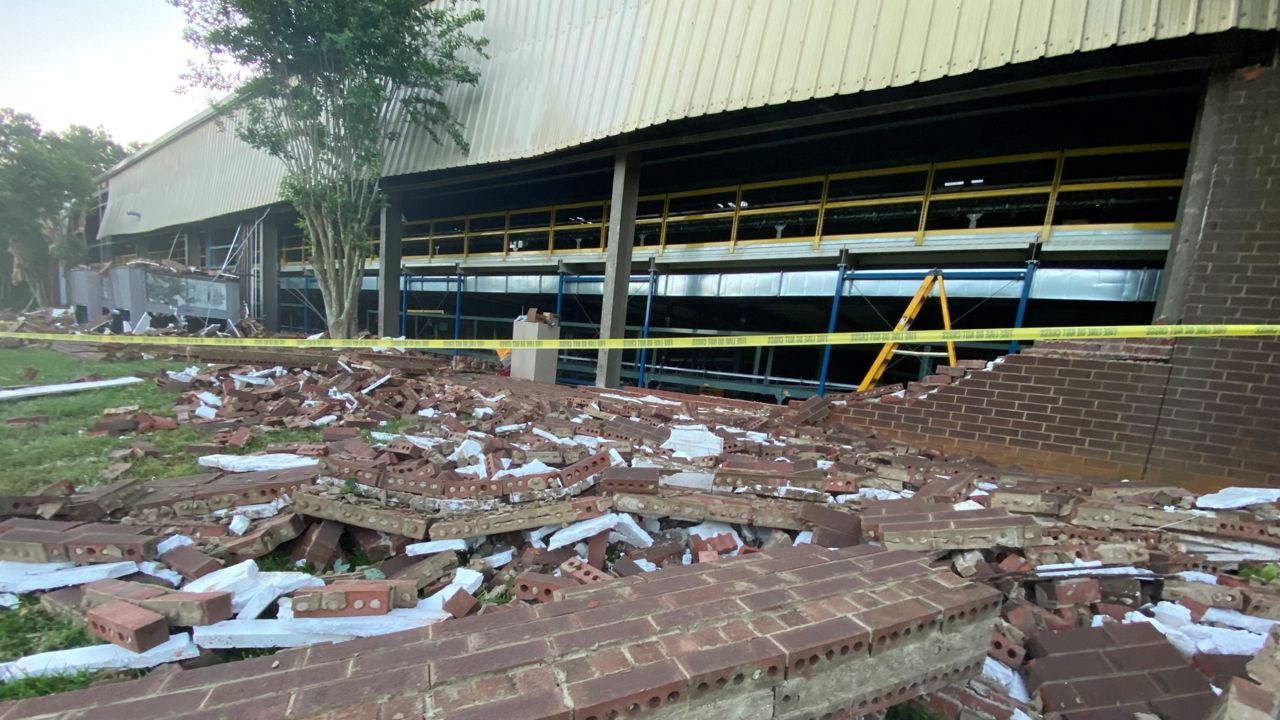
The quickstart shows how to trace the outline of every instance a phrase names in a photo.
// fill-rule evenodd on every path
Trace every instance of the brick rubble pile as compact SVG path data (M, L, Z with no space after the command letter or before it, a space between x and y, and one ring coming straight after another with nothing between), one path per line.
M157 379L176 399L173 419L116 407L89 431L135 437L98 487L54 483L28 496L0 497L0 591L38 597L46 610L75 620L110 645L26 657L0 666L7 678L83 669L161 667L117 693L97 689L0 705L1 717L134 717L244 717L248 696L264 717L548 718L681 717L858 718L910 700L948 718L1270 717L1276 706L1280 593L1267 584L1280 573L1280 492L1243 488L1198 497L1183 489L1029 473L908 445L832 422L833 403L885 402L885 394L809 399L782 407L711 397L550 386L461 371L432 358L386 353L305 356L305 369L270 350ZM209 472L146 482L123 478L132 460L156 452L142 435L193 426L207 438L187 448ZM284 649L268 658L201 668L220 653L255 648ZM975 368L944 368L927 383L948 384ZM281 430L311 431L314 442L276 442Z

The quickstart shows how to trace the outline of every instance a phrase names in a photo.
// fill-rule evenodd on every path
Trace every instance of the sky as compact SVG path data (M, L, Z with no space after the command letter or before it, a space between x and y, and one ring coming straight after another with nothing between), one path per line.
M150 142L207 107L208 91L192 90L178 94L188 62L201 56L183 40L184 15L165 0L0 0L0 105L33 115L43 127L59 131L72 124L104 127L118 143Z

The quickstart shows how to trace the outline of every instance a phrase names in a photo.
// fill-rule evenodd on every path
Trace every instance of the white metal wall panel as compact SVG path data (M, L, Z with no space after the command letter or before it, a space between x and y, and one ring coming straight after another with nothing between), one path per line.
M1048 57L1233 28L1276 29L1280 0L555 0L485 0L486 20L478 31L490 40L487 58L477 61L481 77L478 86L450 88L444 97L465 124L469 154L449 144L436 145L418 128L406 128L386 152L384 174L392 176L531 157L670 121L734 110L905 85ZM281 164L240 142L205 113L115 168L109 176L109 200L100 235L146 232L277 202Z

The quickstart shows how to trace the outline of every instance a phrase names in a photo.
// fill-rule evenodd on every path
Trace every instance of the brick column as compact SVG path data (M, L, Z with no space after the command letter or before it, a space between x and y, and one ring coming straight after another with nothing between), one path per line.
M1240 69L1223 78L1223 97L1200 233L1187 274L1182 316L1185 323L1275 323L1280 321L1280 67ZM1280 403L1280 340L1247 338L1201 339L1179 339L1172 354L1171 373L1147 469L1147 479L1192 485L1251 484L1280 485L1280 435L1274 418Z

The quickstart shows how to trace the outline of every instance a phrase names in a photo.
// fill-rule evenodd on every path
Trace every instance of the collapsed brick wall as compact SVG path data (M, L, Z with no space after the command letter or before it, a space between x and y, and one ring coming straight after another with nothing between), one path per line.
M1280 321L1280 67L1233 72L1226 81L1226 95L1220 119L1208 201L1187 289L1183 323L1275 324ZM1280 432L1275 417L1280 395L1280 340L1247 338L1181 339L1174 348L1169 385L1147 469L1147 478L1195 486L1214 476L1228 476L1235 484L1280 484Z
M950 452L973 453L1002 464L1109 479L1143 479L1203 489L1231 484L1280 485L1280 431L1273 416L1280 400L1280 340L1250 338L1184 339L1171 342L1039 343L1036 348L919 399L896 403L850 402L848 407L835 408L827 422L880 430L887 436ZM1182 324L1272 324L1280 322L1280 68L1234 72L1229 79L1203 228L1194 256Z
M550 603L517 606L402 633L283 652L273 656L190 670L170 668L131 682L0 704L0 720L23 718L54 720L213 720L270 718L404 720L607 720L642 716L651 720L710 720L741 719L814 720L872 713L973 676L981 669L1000 602L998 591L929 565L924 555L863 545L833 550L807 545L779 547L718 562L675 567L559 591Z

